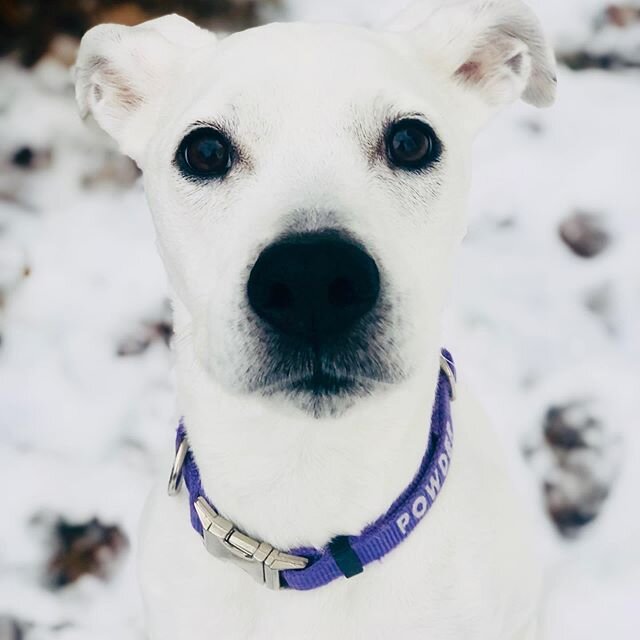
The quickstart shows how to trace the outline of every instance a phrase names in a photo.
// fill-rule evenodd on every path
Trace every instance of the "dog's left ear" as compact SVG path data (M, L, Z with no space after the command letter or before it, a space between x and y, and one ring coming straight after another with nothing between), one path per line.
M188 65L189 59L197 50L215 44L215 35L176 15L168 15L132 27L110 24L98 25L87 32L82 39L74 71L77 101L82 118L91 114L102 129L115 139L124 153L139 162L147 142L156 129L159 108L171 86Z
M541 25L532 10L522 0L418 0L395 19L389 28L394 31L411 31L416 35L418 44L452 79L480 97L483 103L491 110L521 98L534 106L545 107L554 103L556 87L555 62L554 54L543 33Z

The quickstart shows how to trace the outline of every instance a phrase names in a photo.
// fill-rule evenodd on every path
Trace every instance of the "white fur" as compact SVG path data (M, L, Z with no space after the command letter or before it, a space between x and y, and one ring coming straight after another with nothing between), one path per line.
M101 25L84 37L77 65L77 94L82 111L92 115L141 166L157 232L158 244L173 290L179 409L185 419L204 485L218 508L242 529L283 549L304 545L322 546L336 534L355 533L384 512L413 477L426 446L441 343L439 323L455 249L464 234L470 151L475 132L498 107L521 96L538 105L551 103L554 90L553 59L531 12L519 0L454 2L441 7L424 0L384 31L333 25L269 25L220 40L173 15L132 28ZM266 591L235 567L208 556L189 524L186 497L168 498L161 484L150 500L143 524L141 576L151 639L224 638L392 638L532 640L536 635L537 580L523 518L496 443L479 410L462 386L453 411L456 433L451 474L437 504L406 542L361 576L306 593ZM266 398L245 388L246 373L260 366L260 354L242 303L248 270L260 251L291 224L304 231L339 225L358 236L380 265L392 308L387 331L402 383L378 386L369 397L356 399L330 416L314 417L282 396ZM225 180L199 186L183 180L171 161L187 128L198 121L223 123L242 147L242 160ZM444 143L440 166L422 175L392 171L375 152L384 122L404 114L427 118Z

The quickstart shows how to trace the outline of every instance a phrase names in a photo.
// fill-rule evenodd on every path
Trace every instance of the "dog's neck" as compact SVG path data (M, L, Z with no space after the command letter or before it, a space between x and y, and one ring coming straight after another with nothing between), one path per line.
M176 340L178 400L205 490L218 509L244 530L281 548L292 548L303 545L324 546L336 533L356 534L385 511L410 482L417 470L428 443L430 419L438 376L440 345L436 343L423 360L423 366L399 387L385 390L375 397L361 400L341 417L318 420L284 404L280 408L271 400L235 395L224 390L209 377L195 357L191 339Z

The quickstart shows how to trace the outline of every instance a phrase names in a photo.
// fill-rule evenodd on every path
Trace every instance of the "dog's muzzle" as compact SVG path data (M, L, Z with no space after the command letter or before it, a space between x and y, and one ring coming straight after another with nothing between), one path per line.
M261 336L263 371L257 388L266 393L284 392L317 399L355 394L367 390L371 381L390 381L379 354L385 353L381 332L386 314L380 272L376 261L364 247L347 234L336 230L327 230L319 232L292 234L279 239L261 252L251 270L247 285L247 295L250 311L258 320Z

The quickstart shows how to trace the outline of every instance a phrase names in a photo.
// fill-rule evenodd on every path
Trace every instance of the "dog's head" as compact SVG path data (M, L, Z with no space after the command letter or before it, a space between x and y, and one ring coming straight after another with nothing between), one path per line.
M453 249L465 231L464 206L468 187L470 147L475 133L497 108L520 97L539 107L552 103L555 87L553 56L532 13L520 0L473 0L445 3L423 0L405 12L384 31L334 25L276 24L238 33L221 40L181 18L171 15L133 27L102 25L91 30L83 39L76 69L78 101L142 168L160 246L181 318L178 331L191 332L195 356L212 380L230 390L260 398L282 397L316 416L340 413L364 395L411 377L439 337L438 322Z

